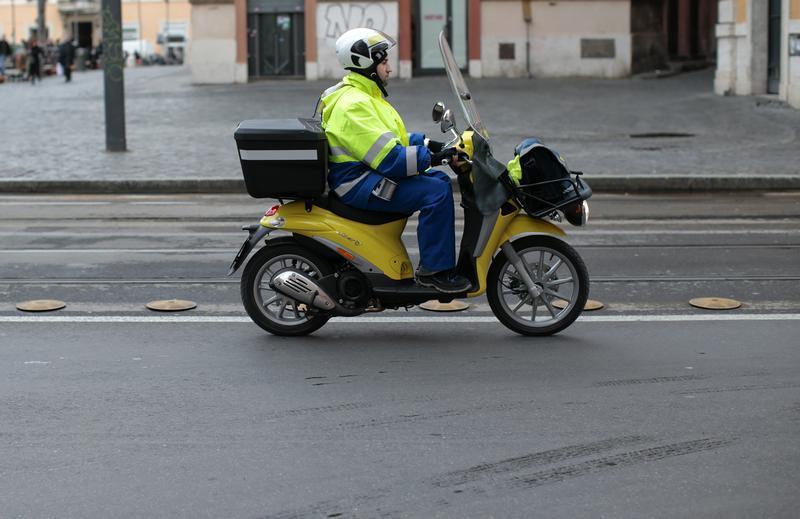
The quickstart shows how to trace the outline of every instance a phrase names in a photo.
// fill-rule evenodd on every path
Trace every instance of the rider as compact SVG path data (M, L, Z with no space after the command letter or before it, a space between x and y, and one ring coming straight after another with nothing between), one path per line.
M420 211L417 233L420 250L420 264L416 272L416 283L448 293L466 292L470 287L470 281L454 272L455 262L454 204L450 179L446 173L430 168L431 164L441 164L444 159L455 160L457 151L452 148L442 150L443 144L429 140L421 133L407 133L401 117L385 99L388 80L392 70L388 60L388 51L397 44L390 36L367 27L346 31L336 40L336 54L343 67L349 72L340 83L326 90L321 96L319 108L330 149L328 181L330 188L344 203L365 210L409 214Z

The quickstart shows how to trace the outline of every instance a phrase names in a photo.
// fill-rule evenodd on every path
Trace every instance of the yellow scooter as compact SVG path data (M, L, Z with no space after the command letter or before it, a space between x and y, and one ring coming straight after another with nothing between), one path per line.
M445 145L457 147L471 169L458 177L464 220L456 271L471 282L471 288L462 294L445 294L415 283L413 266L401 237L409 215L371 212L347 206L332 195L284 196L295 200L272 206L258 223L244 228L250 233L230 267L229 276L242 265L255 245L266 239L266 244L246 264L241 279L241 294L246 311L256 324L275 335L296 336L312 333L334 316L356 316L364 313L411 307L429 300L449 301L486 295L492 311L501 323L519 334L537 336L555 334L570 325L581 313L589 293L589 275L578 253L564 241L565 231L545 219L564 215L571 223L585 224L591 190L578 174L573 178L555 162L555 178L520 184L512 181L505 166L492 158L488 136L443 34L439 44L452 86L471 129L459 134L451 112L438 102L432 116L453 139ZM260 164L278 157L300 157L300 149L263 150L243 149L239 147L243 166L250 158ZM524 153L531 174L541 174L549 159L558 155L538 144ZM269 236L277 230L281 236Z

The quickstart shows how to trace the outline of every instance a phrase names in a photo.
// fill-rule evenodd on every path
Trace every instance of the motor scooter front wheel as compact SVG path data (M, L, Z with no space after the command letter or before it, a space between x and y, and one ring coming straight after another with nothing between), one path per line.
M541 291L540 296L532 297L521 275L502 251L495 257L487 275L487 298L494 314L503 325L520 334L531 336L545 336L555 334L572 324L581 313L588 297L589 289L589 277L584 262L573 248L561 240L547 236L530 236L514 241L512 245L533 282Z
M271 285L272 278L279 273L288 270L295 270L313 279L319 279L334 272L327 262L298 245L290 243L274 245L268 245L259 250L246 265L241 278L241 295L244 306L248 314L255 323L263 329L275 335L284 336L301 336L310 334L320 328L328 321L329 317L314 313L305 305L276 291Z

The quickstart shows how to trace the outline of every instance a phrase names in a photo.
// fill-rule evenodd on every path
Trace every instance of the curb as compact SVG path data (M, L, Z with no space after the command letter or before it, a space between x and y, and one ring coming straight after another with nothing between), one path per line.
M247 194L243 180L218 178L200 179L185 178L181 179L103 180L26 180L0 179L0 193L9 194ZM631 193L765 191L800 190L800 174L796 176L784 175L742 176L646 176L601 175L586 178L594 193Z

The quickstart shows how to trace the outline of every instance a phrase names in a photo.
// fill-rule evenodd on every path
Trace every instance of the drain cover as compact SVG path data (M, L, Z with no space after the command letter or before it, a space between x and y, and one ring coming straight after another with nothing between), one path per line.
M169 312L190 310L196 308L197 304L193 301L173 299L171 300L166 300L152 301L146 304L146 307L151 310L158 311Z
M48 300L32 300L23 302L16 305L17 310L29 312L43 312L59 310L65 308L66 304L62 301L56 300Z
M703 309L716 310L726 310L737 309L743 305L740 301L732 299L715 297L704 297L702 298L695 298L690 300L689 303L692 306Z
M696 135L691 133L671 132L649 132L647 133L637 133L628 135L631 138L638 139L661 138L682 138L693 137Z
M584 311L590 311L599 310L603 308L604 304L600 301L588 299L584 306ZM559 299L551 301L551 305L559 309L564 309L568 305L567 301Z
M419 307L425 310L437 312L453 312L462 311L467 309L471 306L469 304L459 300L454 300L448 303L443 303L436 300L431 300L419 305Z

